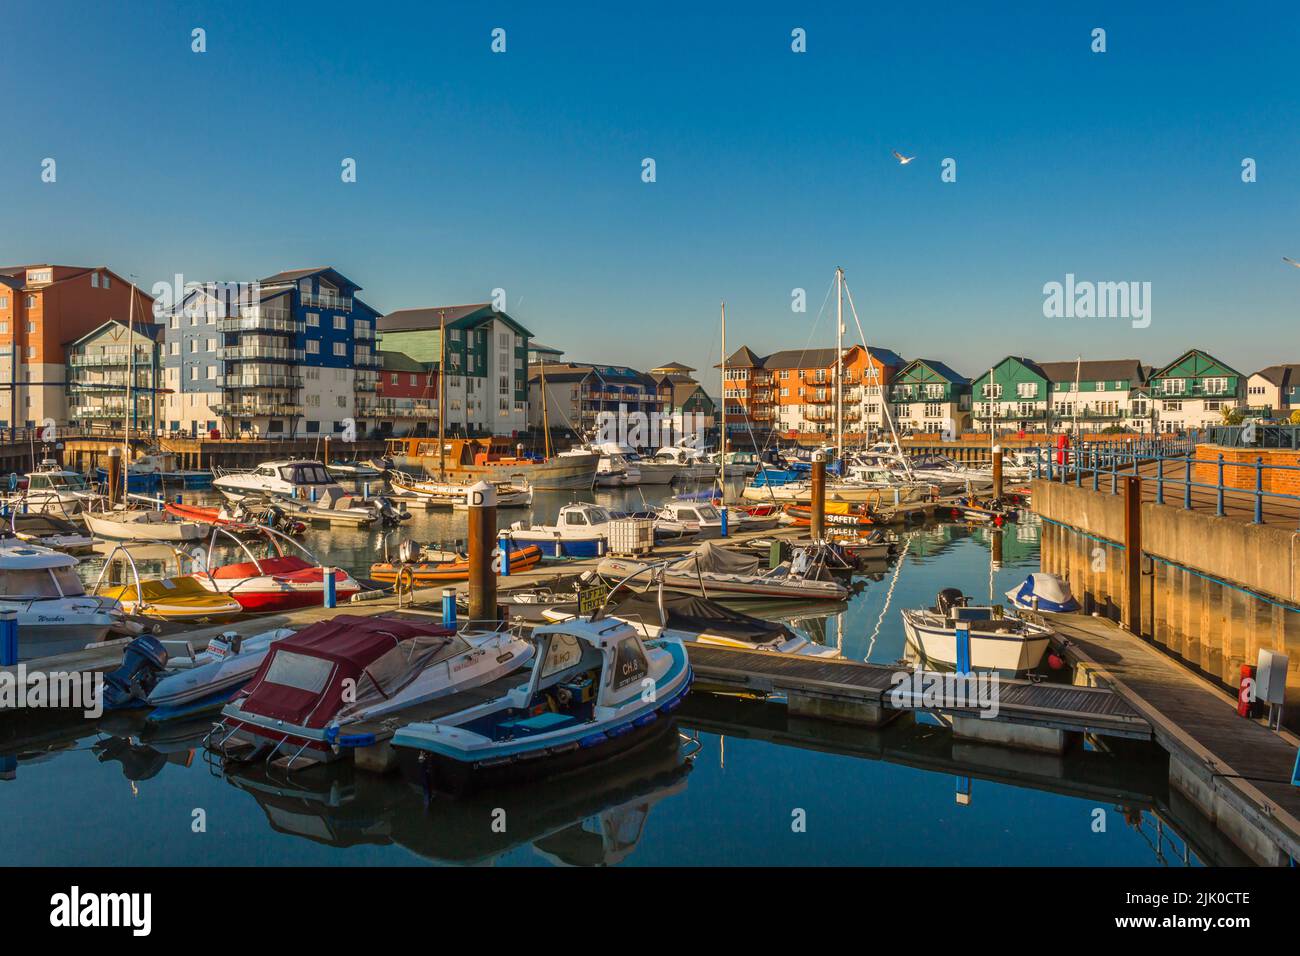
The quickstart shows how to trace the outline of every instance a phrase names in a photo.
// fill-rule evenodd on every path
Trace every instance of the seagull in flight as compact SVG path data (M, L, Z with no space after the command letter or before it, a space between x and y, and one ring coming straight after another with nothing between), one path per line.
M917 157L906 157L904 156L896 150L892 151L893 155L898 161L900 165L906 165L912 162Z
M1300 262L1297 261L1286 256L1282 256L1283 260L1284 261L1300 269Z

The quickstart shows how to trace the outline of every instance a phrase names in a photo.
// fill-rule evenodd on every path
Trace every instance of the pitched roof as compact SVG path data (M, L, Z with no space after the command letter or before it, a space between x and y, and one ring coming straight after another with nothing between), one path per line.
M746 346L742 346L725 361L728 368L749 367L762 367L762 361L755 353Z
M957 372L945 363L937 360L929 359L917 359L916 361L922 362L933 371L941 377L955 384L969 384L971 380Z
M529 343L528 347L530 351L538 353L550 354L559 356L564 354L563 350L534 341Z
M382 332L393 332L438 330L445 318L447 328L464 330L473 329L494 318L500 319L520 335L531 337L531 333L506 313L496 311L490 302L461 305L417 308L398 310L380 317L378 321L378 330Z
M670 362L660 365L655 366L650 370L653 372L684 373L690 373L697 370L678 362Z
M392 350L380 350L384 370L392 372L407 372L427 374L436 369L437 363L431 363L427 366L417 361L403 352Z
M698 391L703 391L703 388L699 383L693 382L677 382L673 384L672 395L670 400L673 408L679 408L687 401ZM708 398L706 392L704 397Z
M1080 381L1115 381L1124 380L1134 384L1141 384L1144 380L1142 361L1135 359L1112 360L1066 361L1035 363L1050 383L1065 383L1074 382L1076 378Z
M1253 374L1263 377L1272 384L1281 387L1286 387L1290 384L1300 384L1300 364L1282 364L1267 367Z

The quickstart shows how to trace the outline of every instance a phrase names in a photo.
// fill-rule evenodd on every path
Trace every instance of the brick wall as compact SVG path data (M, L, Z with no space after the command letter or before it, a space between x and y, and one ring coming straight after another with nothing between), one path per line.
M1224 482L1226 486L1251 491L1256 487L1256 459L1262 457L1264 466L1262 486L1265 492L1300 495L1300 470L1292 471L1275 470L1267 466L1300 466L1300 451L1285 449L1237 448L1206 444L1199 444L1196 449L1197 464L1194 469L1194 481L1216 484L1218 480L1217 458L1222 453L1224 461Z

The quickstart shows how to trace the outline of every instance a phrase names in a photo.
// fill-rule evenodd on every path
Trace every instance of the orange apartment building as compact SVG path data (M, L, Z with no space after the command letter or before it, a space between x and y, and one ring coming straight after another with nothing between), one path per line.
M113 318L126 325L131 313L131 285L109 269L41 264L0 267L0 427L36 427L48 419L60 425L67 423L66 344L75 341ZM135 322L153 323L153 298L137 290L134 312Z
M832 348L781 351L761 358L744 346L727 358L723 387L725 416L729 435L739 436L749 432L834 433L836 412L836 350ZM866 428L879 429L884 426L884 394L892 379L907 363L891 350L854 346L842 350L844 426L845 432L862 433Z

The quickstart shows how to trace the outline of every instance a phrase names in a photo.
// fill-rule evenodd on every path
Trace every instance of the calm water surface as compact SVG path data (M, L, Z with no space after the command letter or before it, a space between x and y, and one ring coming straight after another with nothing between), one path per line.
M142 734L136 716L109 715L96 724L41 715L0 723L0 813L9 824L0 847L0 864L139 865L496 863L511 865L592 864L903 865L958 864L1181 865L1224 861L1182 834L1199 831L1204 821L1175 819L1168 807L1163 756L1144 746L1113 752L1087 748L1060 760L953 743L947 728L905 715L881 732L788 718L783 705L699 694L682 707L677 732L621 762L574 777L466 801L426 800L399 779L327 767L296 774L225 774L204 760L201 723ZM905 653L898 609L932 603L939 589L953 585L978 598L998 598L1038 565L1038 526L1028 521L1003 533L1001 566L992 566L990 530L940 524L906 533L906 557L860 579L849 603L791 623L853 658L890 663ZM303 542L321 558L361 573L384 552L384 534L343 528L308 532ZM419 512L399 533L424 542L452 543L465 536L463 512ZM503 511L503 520L551 520L570 495L540 495L531 512ZM640 491L586 495L613 507L641 507ZM505 809L506 833L492 831L493 810ZM195 833L191 823L201 809L207 832Z

